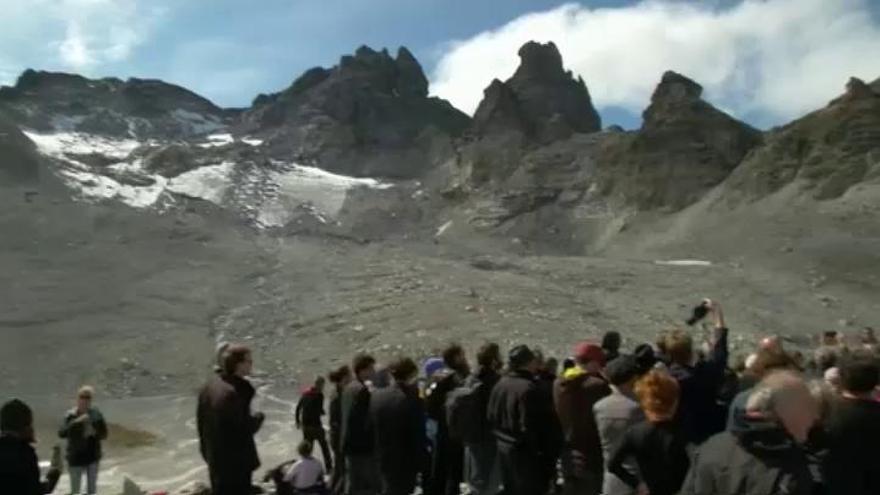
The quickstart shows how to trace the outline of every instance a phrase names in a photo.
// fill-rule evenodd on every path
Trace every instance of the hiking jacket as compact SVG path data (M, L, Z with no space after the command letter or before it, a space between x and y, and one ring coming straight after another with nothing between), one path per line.
M745 418L734 423L734 429L713 436L697 450L680 495L816 495L828 493L822 489L820 462L808 447L799 446L778 424L759 419Z
M107 438L108 432L106 423L100 411L95 408L90 408L85 414L89 416L87 422L75 422L80 415L74 407L65 415L58 433L61 438L67 439L66 459L69 465L81 467L90 465L99 461L102 456L101 441Z
M297 424L306 427L322 427L321 417L325 414L324 407L324 394L314 387L310 387L302 393L295 410L295 420Z
M669 374L676 379L680 387L680 401L675 420L683 430L689 442L698 445L714 434L724 430L727 418L727 408L719 403L719 393L724 383L728 357L728 329L716 329L713 347L707 358L692 366L686 366L674 363L669 367Z
M600 437L593 409L593 405L612 393L610 387L602 375L595 373L588 373L579 367L574 367L566 371L554 384L553 396L557 414L561 425L566 448L571 450L573 460L577 467L592 472L604 472L604 464Z
M347 455L365 455L374 453L374 439L372 427L369 415L371 396L371 392L364 383L356 380L346 386L342 393L340 401L341 415L341 451Z
M523 447L537 454L543 454L543 439L548 433L548 425L541 421L541 412L545 407L541 402L541 396L534 378L531 374L524 370L515 370L503 376L495 386L490 394L487 410L487 419L495 437L500 442Z
M635 490L607 470L607 466L612 455L619 447L624 437L625 432L643 420L644 415L640 406L635 400L616 389L612 389L612 394L600 400L592 407L596 421L601 442L603 458L605 462L606 468L603 478L603 495L635 495ZM626 459L622 465L630 472L637 473L637 467L633 459Z
M374 434L377 456L382 474L386 479L413 479L425 464L427 452L427 439L425 431L424 408L416 388L406 384L394 384L386 388L376 391L370 401L370 416Z
M493 439L492 431L488 421L488 406L491 393L495 386L502 377L495 369L481 367L467 379L471 382L475 381L480 383L477 392L477 396L478 410L482 412L479 418L475 419L479 422L479 431L483 432L482 441L487 441Z
M202 457L212 469L219 472L228 471L239 472L243 469L251 473L261 465L254 440L254 435L262 425L263 415L251 415L251 403L255 394L255 388L246 379L233 375L219 375L211 378L200 392L197 410L197 425Z
M41 482L37 456L33 447L29 442L13 436L2 435L0 439L0 488L3 493L19 495L44 495L52 492L54 488L58 478L50 479L45 482Z

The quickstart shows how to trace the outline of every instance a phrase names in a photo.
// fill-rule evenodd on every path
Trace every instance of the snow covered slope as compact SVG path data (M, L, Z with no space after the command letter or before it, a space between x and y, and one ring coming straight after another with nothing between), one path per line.
M233 211L261 228L284 227L297 213L309 212L321 223L334 222L349 192L356 188L384 189L392 186L373 179L342 176L313 167L261 157L259 150L263 142L250 138L236 138L229 134L213 134L194 144L193 149L204 150L204 163L173 177L167 177L151 171L145 165L144 150L158 149L167 144L155 140L140 141L72 132L42 133L26 130L26 135L35 143L41 153L53 159L56 174L84 200L92 201L115 200L135 208L150 208L161 210L174 207L180 197L204 200ZM238 161L242 147L253 148L253 156Z

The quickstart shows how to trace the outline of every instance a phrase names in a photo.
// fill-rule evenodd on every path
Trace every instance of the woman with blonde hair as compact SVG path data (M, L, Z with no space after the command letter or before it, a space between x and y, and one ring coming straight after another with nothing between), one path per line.
M635 393L644 412L646 420L634 426L626 432L618 448L612 455L608 462L608 470L634 489L641 495L674 495L679 491L689 468L690 463L687 451L687 442L685 434L678 428L673 420L677 412L680 395L679 383L665 371L655 369L650 371L635 383ZM630 458L634 459L638 468L638 473L631 472L624 467L625 461Z

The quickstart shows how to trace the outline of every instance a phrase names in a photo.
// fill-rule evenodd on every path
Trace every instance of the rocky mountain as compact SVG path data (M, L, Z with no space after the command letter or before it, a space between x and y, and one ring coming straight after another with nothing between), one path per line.
M325 170L346 175L400 178L416 178L434 165L436 153L450 152L453 139L468 126L471 119L441 99L428 97L428 83L420 65L406 48L400 48L395 59L385 50L378 52L364 46L351 55L342 57L339 64L331 69L315 68L308 71L283 92L256 97L252 108L245 111L235 131L254 135L264 140L271 154L282 154L307 163L320 163Z
M41 159L36 147L12 120L0 111L0 184L32 184L36 182L39 176Z
M78 132L116 138L145 139L179 139L213 132L224 128L235 112L222 110L206 99L180 87L156 80L132 79L125 81L115 78L91 80L78 75L28 70L19 77L15 86L0 88L0 106L20 125L39 132Z

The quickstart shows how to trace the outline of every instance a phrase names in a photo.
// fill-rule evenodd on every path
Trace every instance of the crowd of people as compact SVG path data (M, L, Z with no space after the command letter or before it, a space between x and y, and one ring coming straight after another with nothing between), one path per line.
M705 343L695 342L691 332L679 329L661 334L656 342L637 345L629 352L622 352L620 333L608 332L599 343L579 342L562 364L523 344L503 353L499 345L490 342L479 347L473 367L463 347L454 343L420 366L411 358L401 356L380 367L371 355L357 354L351 363L317 379L301 396L291 419L302 432L297 459L270 471L280 494L409 495L419 491L426 495L676 495L880 495L880 353L872 330L866 329L855 342L844 342L837 332L827 332L813 356L787 350L779 337L763 338L751 354L735 360L729 356L728 332L720 304L707 299L695 309L689 325L705 319L713 334ZM254 362L248 347L232 344L219 350L217 371L198 395L197 423L201 449L214 495L251 494L252 475L260 465L255 437L265 417L251 408L255 390L248 379ZM24 495L50 493L58 476L40 482L32 447L32 419L24 404L14 400L3 407L0 446L0 487L17 486ZM62 436L85 430L98 446L96 456L75 460L92 484L106 427L96 426L100 414L83 403L65 417ZM320 447L320 460L314 455L315 443Z

